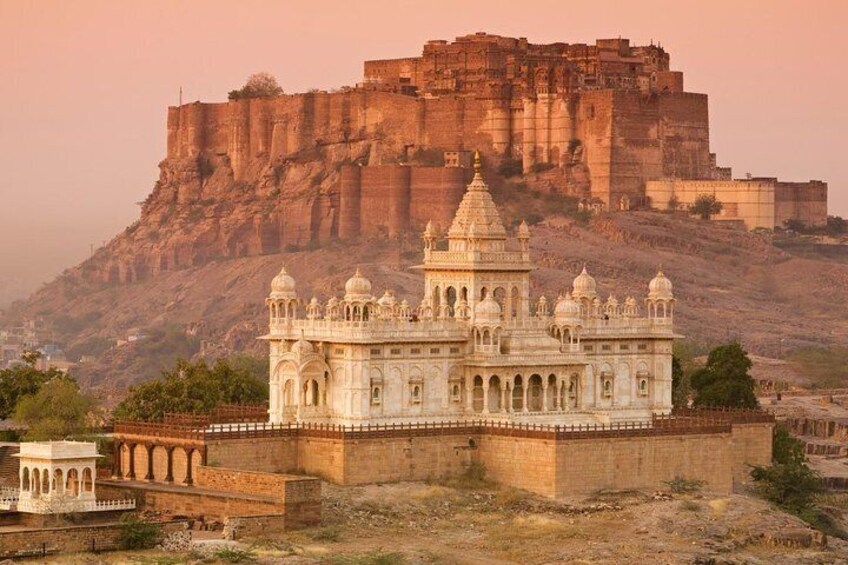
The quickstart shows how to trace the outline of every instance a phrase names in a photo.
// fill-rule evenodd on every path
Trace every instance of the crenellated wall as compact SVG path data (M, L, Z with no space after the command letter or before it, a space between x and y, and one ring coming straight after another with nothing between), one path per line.
M286 95L269 99L238 100L217 104L195 103L168 109L168 159L214 154L228 156L236 182L244 178L251 160L262 157L283 158L320 145L369 138L378 139L380 146L369 155L369 164L378 165L394 161L410 147L437 148L445 150L477 149L492 159L520 158L527 173L541 163L561 166L572 161L571 140L580 140L591 178L592 194L614 208L622 194L638 200L644 193L644 181L656 178L709 178L710 170L707 95L686 93L673 89L659 93L607 89L568 94L540 94L523 98L448 95L430 98L417 98L395 93L353 89L343 92Z

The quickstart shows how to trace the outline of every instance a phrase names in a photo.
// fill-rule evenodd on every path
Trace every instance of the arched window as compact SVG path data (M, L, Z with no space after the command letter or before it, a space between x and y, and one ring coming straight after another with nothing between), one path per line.
M92 468L86 467L83 471L83 492L93 492L94 488L93 479Z
M484 395L483 380L480 375L476 375L473 380L472 403L473 410L478 413L482 412L484 404Z
M417 404L421 402L421 389L419 385L415 385L413 388L412 393L412 402L416 404Z
M28 467L24 467L22 471L21 490L26 491L30 491L30 473Z
M520 375L516 375L514 379L514 383L512 393L512 407L513 411L519 411L523 410L523 397L524 391L523 380Z
M381 390L379 386L372 387L371 403L374 405L379 405L381 402Z

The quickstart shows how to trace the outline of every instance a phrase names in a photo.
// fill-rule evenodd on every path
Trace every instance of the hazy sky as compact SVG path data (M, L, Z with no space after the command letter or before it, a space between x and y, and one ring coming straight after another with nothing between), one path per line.
M514 1L286 1L46 1L0 0L0 303L10 278L29 289L88 256L90 244L100 245L138 217L138 203L150 192L165 151L166 107L177 103L180 85L185 100L221 101L252 72L264 70L276 75L287 93L352 84L360 78L363 59L419 55L426 39L449 38L478 31L528 37L531 42L591 42L598 38L625 36L635 43L659 42L671 52L672 69L684 71L687 91L709 93L712 151L740 177L746 172L792 180L822 179L829 182L831 213L848 216L848 173L846 154L848 70L844 30L848 15L848 0L768 0Z

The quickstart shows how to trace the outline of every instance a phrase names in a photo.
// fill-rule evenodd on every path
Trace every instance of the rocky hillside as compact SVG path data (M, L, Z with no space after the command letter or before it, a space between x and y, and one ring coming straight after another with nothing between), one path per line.
M648 212L604 214L583 225L551 208L550 198L497 191L505 220L529 210L549 209L546 219L532 227L532 251L538 269L533 276L533 294L554 297L567 288L584 263L598 280L601 295L645 297L648 282L660 264L675 284L677 329L695 343L708 344L739 338L751 352L768 356L782 355L800 346L845 342L848 337L848 323L843 306L848 300L848 261L799 257L774 247L769 236L748 233L681 216ZM163 272L138 283L118 284L87 280L82 274L86 266L71 270L5 314L8 319L39 315L55 320L59 339L72 350L84 352L86 347L100 349L98 358L81 366L78 372L85 382L114 400L129 383L155 375L162 364L170 363L177 355L217 355L241 351L263 354L262 343L254 339L265 331L267 317L264 302L271 279L283 263L296 279L303 299L316 295L323 300L340 289L357 266L372 280L376 292L389 287L416 304L423 289L421 273L411 268L421 262L420 242L411 238L406 241L368 240L351 244L331 243L316 249L210 261L201 266ZM117 348L110 344L130 333L141 333L144 338Z

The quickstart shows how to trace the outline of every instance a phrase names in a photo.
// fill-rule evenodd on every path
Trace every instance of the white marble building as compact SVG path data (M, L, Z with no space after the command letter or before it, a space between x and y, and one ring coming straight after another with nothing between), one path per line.
M97 452L96 444L91 442L63 441L21 442L19 452L16 456L19 460L19 490L5 489L0 495L0 509L37 514L49 514L125 510L135 509L135 500L97 500L95 490L96 478L96 460L101 457Z
M632 296L620 303L612 296L603 302L597 294L595 280L584 270L573 280L573 289L554 301L530 298L530 230L523 222L518 231L518 251L506 250L506 232L475 160L475 176L460 205L447 236L448 250L437 250L435 233L430 225L424 233L424 297L412 304L388 291L378 298L373 295L371 282L358 271L346 282L344 297L331 297L324 305L312 297L301 316L295 281L284 269L274 278L268 303L270 310L270 333L263 338L270 342L270 422L312 421L344 424L432 422L480 419L559 424L578 424L649 420L652 414L667 414L671 408L671 372L674 300L671 282L660 271L651 282L642 308Z

